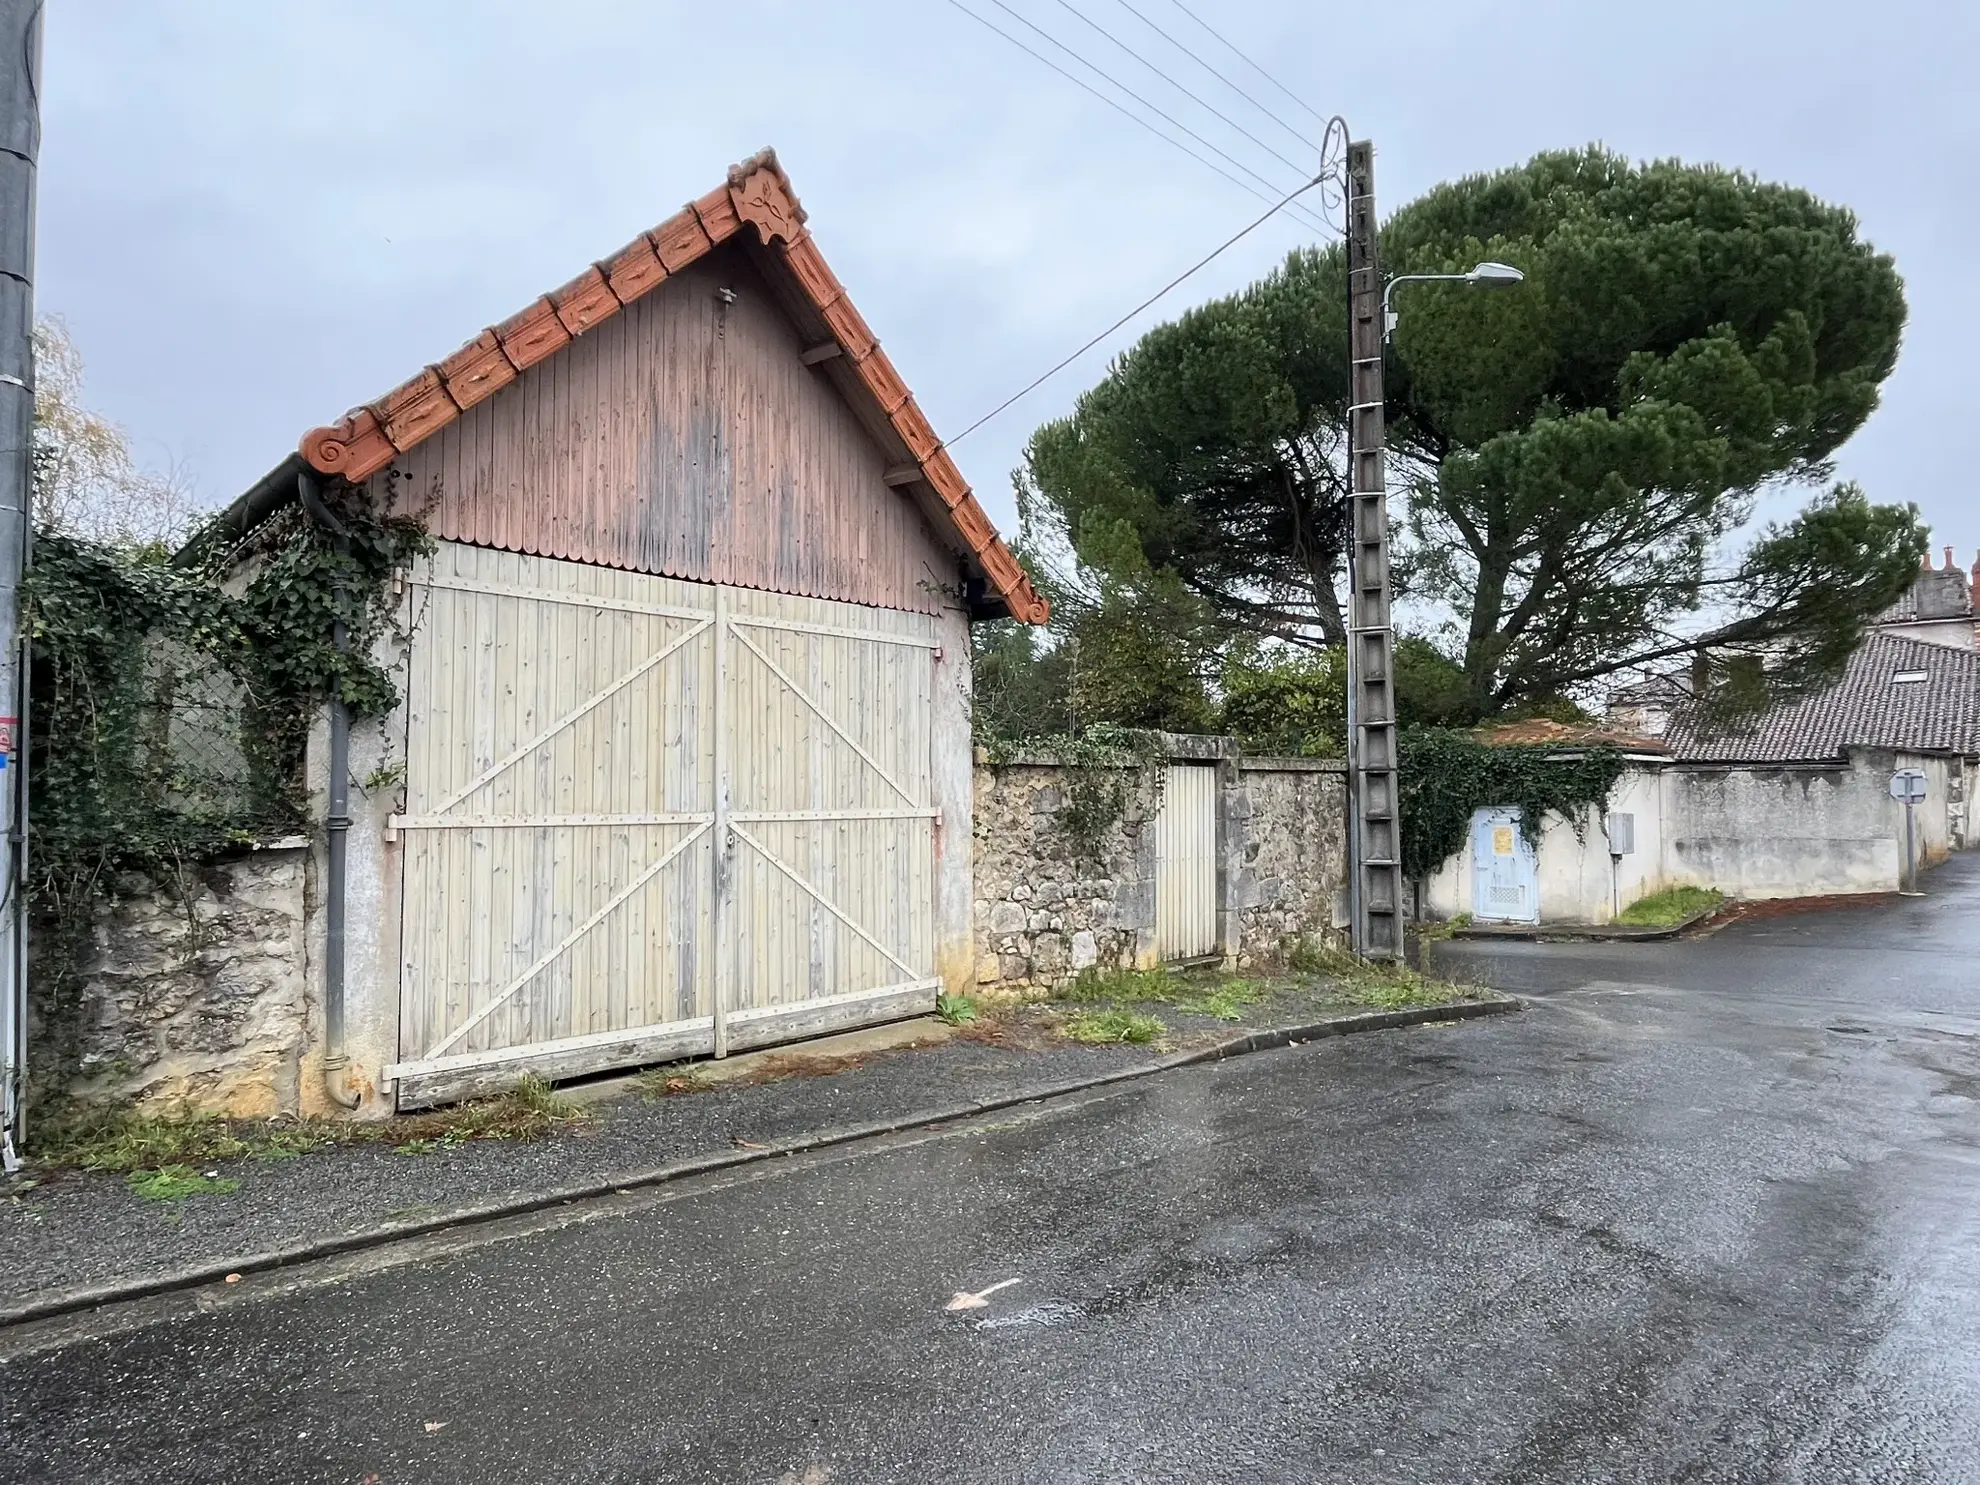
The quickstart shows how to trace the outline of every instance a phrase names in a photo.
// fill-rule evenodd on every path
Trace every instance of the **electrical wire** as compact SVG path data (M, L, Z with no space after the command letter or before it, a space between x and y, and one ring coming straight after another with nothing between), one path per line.
M957 0L948 0L952 6L1097 99L1239 188L1261 200L1271 200L1269 195L1196 152L1181 141L1163 132L1148 121L1042 54L986 17L970 10Z
M1318 122L1326 122L1323 116L1212 27L1185 4L1183 0L1170 0L1175 7L1245 64Z
M1056 0L1060 6L1164 81L1292 170L1303 173L1308 167L1289 158L1146 58L1099 23L1079 10L1068 0Z
M1004 0L991 0L992 4L1077 63L1176 128L1254 180L1263 190L1251 189L1259 199L1270 201L1280 186L1251 168L1104 70L1014 9ZM1108 102L1119 111L1163 138L1169 138L1147 121L1050 62L1047 58L996 26L985 17L970 11L956 0L949 0L954 5L1059 72ZM1302 211L1294 211L1294 215L1313 230L1324 233L1330 230L1323 222ZM1187 149L1201 163L1210 164ZM1229 173L1219 170L1229 180Z
M1317 175L1286 196L1150 296L1015 393L970 424L944 446L951 447L1005 411L1161 299L1282 210L1287 208L1300 196L1322 183L1325 175Z
M1295 139L1310 149L1311 142L1304 133L1186 45L1129 0L1116 0L1120 5L1154 32Z

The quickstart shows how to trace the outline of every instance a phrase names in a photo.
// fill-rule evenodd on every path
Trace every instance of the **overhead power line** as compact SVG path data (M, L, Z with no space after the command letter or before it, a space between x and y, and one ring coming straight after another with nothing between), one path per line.
M1311 162L1295 162L1159 67L1067 0L1056 0L1060 6L1171 86L1291 169L1302 174L1310 168Z
M1172 4L1199 27L1314 119L1324 123L1324 117L1231 42L1194 12L1183 0L1171 0Z
M1097 99L1239 188L1261 200L1271 200L1268 194L1193 150L1186 144L1161 130L1147 120L1056 63L988 18L969 9L957 0L948 0L952 6Z
M1187 57L1300 143L1310 148L1311 142L1302 131L1268 106L1177 38L1129 0L1116 0L1120 5L1167 42L1177 51Z
M953 6L1129 118L1260 199L1269 201L1280 187L1114 77L1001 0L990 2L1055 48L1252 179L1258 185L1250 187L1120 103L1057 64L984 15L971 10L956 0L949 0ZM1338 235L1339 230L1297 208L1293 214L1313 231Z
M967 426L954 438L946 441L946 446L952 447L1012 406L1153 305L1279 212L1291 206L1298 197L1322 183L1325 175L1316 175L1304 184L1275 203L1267 210L1150 296L1015 393Z

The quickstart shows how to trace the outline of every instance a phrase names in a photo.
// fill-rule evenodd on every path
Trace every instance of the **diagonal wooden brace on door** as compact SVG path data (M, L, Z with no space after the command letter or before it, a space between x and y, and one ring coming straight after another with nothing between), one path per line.
M641 872L587 919L572 930L551 949L500 989L464 1023L427 1051L421 1060L429 1060L439 1057L465 1037L525 985L548 967L675 860L710 828L710 822L704 820Z
M750 846L763 860L781 873L808 895L820 906L913 980L919 980L924 974L891 950L828 899L821 891L749 832L734 822L732 817L729 827L732 833Z
M753 653L775 676L875 773L911 806L921 806L920 802L885 768L764 651L756 645L741 625L731 625L730 632L734 638Z
M593 710L648 673L711 626L713 618L704 618L670 641L625 674L558 719L536 736L513 750L428 812L428 817L444 815L517 762L531 754Z

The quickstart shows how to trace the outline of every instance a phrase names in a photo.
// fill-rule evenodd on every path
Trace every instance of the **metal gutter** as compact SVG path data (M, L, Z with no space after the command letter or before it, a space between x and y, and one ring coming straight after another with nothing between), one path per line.
M178 568L191 567L204 557L213 544L225 538L237 543L247 537L268 517L298 498L298 479L309 470L299 454L291 453L260 479L229 506L210 520L195 533L172 559L171 565Z

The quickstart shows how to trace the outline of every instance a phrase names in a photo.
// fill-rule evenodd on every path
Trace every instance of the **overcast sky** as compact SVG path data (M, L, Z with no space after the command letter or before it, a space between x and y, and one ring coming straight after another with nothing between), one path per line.
M958 431L1257 214L1255 198L1132 123L942 0L729 0L720 4L545 0L50 0L46 43L37 305L65 317L87 360L90 402L129 428L144 461L183 467L211 503L225 503L295 446L302 431L382 392L722 180L727 164L774 143L810 214L813 232L940 431ZM1879 500L1913 500L1967 566L1980 542L1972 456L1974 346L1980 335L1980 113L1971 66L1980 49L1980 7L1963 0L1666 0L1630 3L1403 0L1354 8L1308 0L1188 0L1200 14L1320 116L1338 112L1379 145L1379 193L1390 207L1445 179L1596 140L1629 154L1735 165L1850 206L1905 276L1911 323L1882 407L1840 460ZM1076 71L1009 12L1027 17L1279 188L1296 172L1145 69L1078 17L1082 13L1291 159L1305 159L1293 136L1201 69L1206 61L1309 138L1316 120L1168 1L964 0ZM1140 328L1257 277L1312 231L1279 219L955 451L996 520L1014 522L1008 474L1036 423L1064 411ZM1343 27L1354 12L1379 17L1377 35L1351 39ZM1132 12L1187 43L1191 61Z

